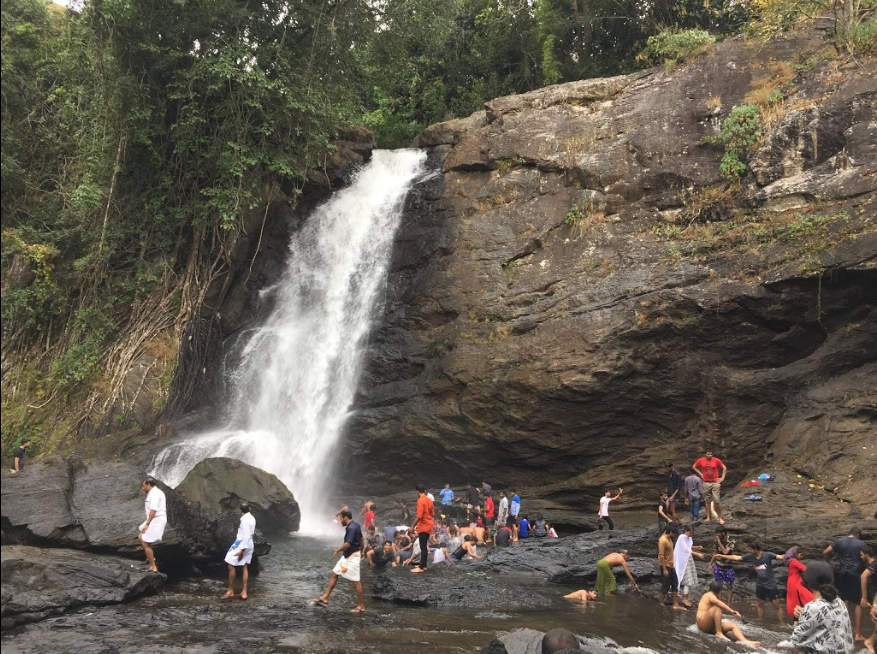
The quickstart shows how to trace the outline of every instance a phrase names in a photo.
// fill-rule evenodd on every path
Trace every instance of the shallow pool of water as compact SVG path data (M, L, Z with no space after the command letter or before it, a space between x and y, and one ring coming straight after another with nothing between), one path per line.
M3 633L3 652L332 652L384 652L388 654L410 654L412 647L443 653L474 653L499 634L526 627L541 631L562 626L582 635L609 638L626 647L641 647L654 652L704 653L739 650L740 646L727 646L693 629L694 612L681 613L659 606L655 601L632 595L620 595L585 606L573 604L561 598L570 588L549 584L537 578L515 577L523 592L545 592L557 598L548 609L526 610L497 606L482 610L440 609L397 605L368 599L370 569L364 572L368 612L361 616L347 612L356 602L351 585L340 579L329 608L315 608L308 601L322 591L334 562L332 551L336 544L299 535L275 544L270 556L262 560L262 573L251 581L249 601L218 600L225 587L221 579L184 580L171 584L159 594L119 606L83 610ZM764 625L746 624L747 635L765 642L770 652L790 631L769 621ZM433 567L428 574L441 574L441 568Z

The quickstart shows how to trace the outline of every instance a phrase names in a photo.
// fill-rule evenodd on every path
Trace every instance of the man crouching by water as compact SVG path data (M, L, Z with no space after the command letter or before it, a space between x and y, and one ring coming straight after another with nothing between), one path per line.
M363 546L363 537L360 525L354 521L350 510L342 510L337 516L341 525L345 527L344 543L333 551L333 556L341 555L332 572L326 591L318 598L311 601L314 605L324 607L328 606L328 600L340 576L353 582L358 602L357 607L351 610L351 613L364 613L366 609L364 603L363 588L360 577L360 568Z
M248 504L242 503L240 507L241 516L235 541L230 547L224 559L228 566L228 589L221 599L235 598L234 588L237 567L242 567L242 589L239 597L243 600L248 599L248 566L251 562L254 550L253 538L256 527L256 522Z
M762 644L758 641L753 641L746 639L740 628L734 623L722 620L722 612L727 612L739 618L741 614L720 600L718 596L722 590L722 584L714 581L710 584L709 591L702 596L697 607L696 623L699 630L705 633L714 635L720 639L730 641L724 632L730 632L738 643L755 648Z

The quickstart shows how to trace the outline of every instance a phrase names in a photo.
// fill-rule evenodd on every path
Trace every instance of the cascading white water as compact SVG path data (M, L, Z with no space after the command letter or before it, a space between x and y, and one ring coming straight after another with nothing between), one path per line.
M253 331L242 351L241 362L231 377L232 397L228 423L221 429L191 436L157 454L152 474L175 487L200 460L218 455L236 458L277 475L295 494L302 510L302 531L319 531L326 516L325 496L332 461L358 382L362 350L385 279L395 232L400 220L404 198L410 186L425 169L425 153L415 150L378 151L354 178L350 186L338 192L316 210L292 238L286 270L276 289L276 306L264 325Z

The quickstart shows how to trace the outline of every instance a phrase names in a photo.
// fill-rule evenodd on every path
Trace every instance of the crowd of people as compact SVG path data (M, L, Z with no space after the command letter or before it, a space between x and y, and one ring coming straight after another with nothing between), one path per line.
M875 652L875 635L865 638L862 632L863 611L870 609L871 620L877 625L875 594L877 571L872 547L861 540L861 532L856 528L824 549L823 555L826 560L807 564L801 560L799 547L793 547L781 554L765 551L759 541L750 541L740 554L722 516L719 492L727 474L725 463L708 451L694 462L691 473L683 479L671 462L666 462L666 486L661 491L657 509L658 523L657 560L661 575L661 601L676 610L685 611L694 606L691 598L699 582L694 559L708 560L713 579L699 601L696 613L696 623L700 631L755 647L761 644L745 637L738 625L722 618L723 612L741 616L732 606L735 580L735 565L750 566L755 576L755 607L759 619L763 619L766 603L772 604L781 625L788 618L796 620L791 641L800 651L829 654L852 653L856 641L863 642L869 651ZM628 552L612 552L598 562L594 591L582 589L565 597L584 602L617 589L613 568L622 568L637 592L639 587L627 564ZM609 504L622 496L623 488L613 494L609 489L599 500L598 527L615 528L609 515ZM712 521L719 523L708 537L712 553L694 543L695 524L700 529ZM784 604L776 575L775 566L788 566L788 577ZM679 507L684 504L688 507L687 521ZM826 562L833 560L837 563L837 572ZM706 515L701 520L701 508L705 509Z
M694 607L693 597L699 582L694 559L708 560L713 579L697 603L695 621L700 631L754 647L761 644L746 638L738 624L722 619L726 613L741 617L734 606L735 565L750 566L754 573L757 617L763 618L767 602L772 605L781 624L788 618L796 620L791 643L803 652L841 654L853 651L855 641L863 642L870 652L875 652L874 633L867 640L862 633L863 612L870 609L870 618L877 626L877 564L872 547L863 541L858 528L827 546L822 554L827 561L804 563L796 546L782 554L766 551L758 541L749 542L740 554L721 516L720 487L727 472L725 464L709 451L694 463L693 474L683 479L668 462L667 483L658 506L660 533L657 543L662 603L682 612ZM342 507L336 518L345 530L344 542L332 553L338 558L324 592L312 602L326 607L339 577L353 582L357 597L356 614L366 611L360 574L363 560L370 568L403 567L416 574L425 572L430 564L451 564L484 556L478 551L485 546L506 547L522 539L557 538L557 532L539 512L531 516L522 510L521 496L514 490L496 492L485 481L479 486L471 484L459 498L448 483L438 494L439 500L423 486L417 488L418 496L414 516L403 501L391 513L402 519L381 521L375 501L366 501L361 510L363 525L355 521L349 507ZM248 598L248 567L253 557L256 522L247 503L241 504L238 534L224 559L228 567L228 588L222 598ZM157 571L153 545L161 540L167 524L166 496L151 476L143 480L146 519L137 529L150 571ZM641 590L628 565L628 551L609 552L597 563L595 589L576 591L565 596L569 600L588 602L617 589L614 568L625 573L637 593ZM623 496L621 487L614 492L607 490L598 502L598 527L615 528L609 514L609 504ZM711 552L694 542L695 530L714 520L719 523L708 537ZM788 566L787 585L783 604L775 567ZM676 507L683 503L690 508L687 522ZM235 594L237 571L242 571L242 591ZM700 501L704 502L706 516L700 520ZM835 560L837 572L828 562Z

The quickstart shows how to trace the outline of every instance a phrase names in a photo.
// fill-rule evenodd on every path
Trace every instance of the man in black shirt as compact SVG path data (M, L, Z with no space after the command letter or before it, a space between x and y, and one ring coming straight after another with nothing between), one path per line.
M339 521L345 528L344 543L333 551L333 556L341 555L332 572L326 591L318 598L312 600L314 605L325 607L340 575L353 582L358 601L358 606L350 611L354 613L364 613L365 609L362 584L360 577L360 568L363 546L363 537L360 525L354 521L350 510L342 510L338 515Z
M861 640L862 608L860 604L861 600L861 574L864 569L861 553L867 545L860 539L861 533L859 529L853 527L850 531L848 536L838 539L824 550L824 556L827 561L831 561L832 556L836 557L838 562L835 578L835 585L838 589L840 595L849 609L851 602L854 606L854 634L857 640Z
M388 565L396 567L392 541L384 541L383 546L379 549L374 549L367 552L367 557L370 567L382 569Z
M28 439L23 439L20 443L19 447L15 448L13 455L13 466L10 472L16 474L22 470L23 470L27 447L28 448L32 442Z

